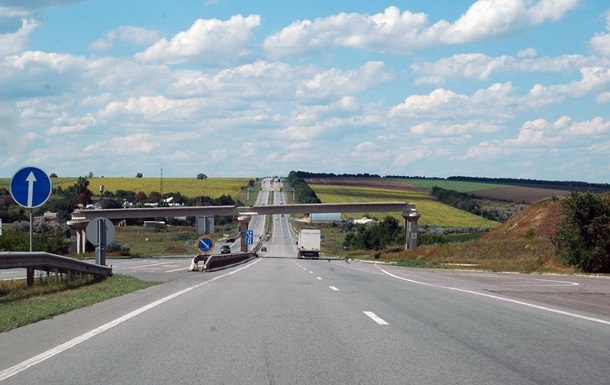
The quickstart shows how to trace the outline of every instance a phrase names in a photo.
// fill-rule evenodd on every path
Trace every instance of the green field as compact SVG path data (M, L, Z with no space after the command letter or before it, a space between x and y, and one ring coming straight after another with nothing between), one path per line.
M409 178L399 178L395 179L404 182L426 190L431 190L435 186L448 190L452 190L465 193L493 188L508 187L509 185L502 184L486 183L463 181L459 181L439 179Z
M140 178L130 177L126 178L118 177L95 177L93 178L87 178L90 183L89 188L95 195L99 194L100 186L103 185L106 192L110 191L115 192L119 190L132 191L137 192L141 191L147 194L164 191L162 193L177 192L188 197L208 196L215 198L225 195L229 195L236 199L242 188L247 185L250 179L246 178L210 178L199 180L195 178L163 178L162 183L160 178ZM64 190L75 184L78 178L51 178L53 187L60 187ZM0 178L0 188L4 188L9 189L10 183L10 178Z
M479 227L494 228L500 225L500 223L480 217L439 202L435 200L427 193L403 190L331 185L315 185L310 186L323 203L345 203L368 202L402 202L415 203L417 212L422 215L419 221L420 225L447 227ZM373 217L380 219L390 215L402 221L404 220L399 213L349 213L342 216L356 219L362 217L363 214L369 214Z

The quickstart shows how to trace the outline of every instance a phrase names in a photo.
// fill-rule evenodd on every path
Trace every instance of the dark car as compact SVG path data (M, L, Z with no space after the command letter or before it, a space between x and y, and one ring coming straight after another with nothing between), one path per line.
M221 250L220 248L220 253L223 254L229 254L231 253L231 249L229 245L222 245Z

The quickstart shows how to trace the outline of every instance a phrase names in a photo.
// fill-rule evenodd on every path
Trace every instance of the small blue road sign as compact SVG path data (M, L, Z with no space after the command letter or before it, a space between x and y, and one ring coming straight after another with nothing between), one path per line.
M51 180L45 172L35 167L26 167L19 170L13 177L10 184L10 191L13 198L18 204L24 207L29 208L39 207L45 203L51 194L52 188Z
M204 254L208 254L211 253L214 248L215 244L215 242L212 235L208 234L206 234L199 237L197 242L197 246L200 251Z
M253 230L247 230L246 233L246 244L250 245L254 243L254 234Z

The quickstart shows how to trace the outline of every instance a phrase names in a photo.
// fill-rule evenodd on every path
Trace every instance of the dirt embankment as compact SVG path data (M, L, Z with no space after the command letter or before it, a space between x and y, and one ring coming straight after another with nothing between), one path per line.
M482 240L497 240L508 241L512 239L539 237L549 237L555 234L559 227L563 219L562 206L562 200L551 198L534 203L530 205L520 213L511 217L508 221L484 236Z

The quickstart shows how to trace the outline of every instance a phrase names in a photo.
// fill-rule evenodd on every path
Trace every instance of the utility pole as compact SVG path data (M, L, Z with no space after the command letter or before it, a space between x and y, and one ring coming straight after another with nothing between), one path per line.
M161 164L161 170L160 168L161 173L160 186L160 195L163 196L163 168Z

